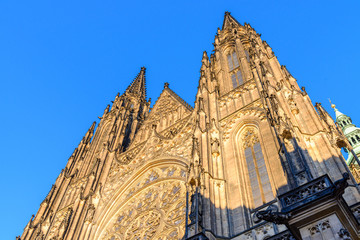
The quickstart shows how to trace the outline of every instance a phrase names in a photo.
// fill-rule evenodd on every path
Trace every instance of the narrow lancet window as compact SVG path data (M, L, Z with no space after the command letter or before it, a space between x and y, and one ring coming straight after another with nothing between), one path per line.
M235 74L231 74L231 81L232 79L233 88L236 88L238 85L237 78L236 80L236 75Z
M238 87L239 85L243 84L243 80L242 75L240 68L239 60L235 51L232 52L227 55L227 59L229 70L229 72L231 80L233 87L234 88Z
M227 56L228 64L230 71L232 71L234 69L231 55L230 54Z
M235 52L233 52L232 54L232 58L234 65L233 63L234 67L235 68L239 67L239 65L238 58Z
M242 75L240 70L236 72L238 84L240 85L243 84L243 80Z
M249 180L251 189L253 204L253 208L256 208L270 201L274 198L269 177L266 166L260 143L257 136L253 130L248 130L245 135L244 140L244 152L249 176Z
M249 52L246 50L245 49L245 53L247 61L250 62Z

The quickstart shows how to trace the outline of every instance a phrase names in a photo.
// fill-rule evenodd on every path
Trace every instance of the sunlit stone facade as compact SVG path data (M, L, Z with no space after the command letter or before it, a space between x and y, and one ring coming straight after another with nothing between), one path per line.
M106 108L98 125L94 123L72 155L36 214L25 227L21 239L109 239L113 240L144 239L292 239L293 229L305 239L344 239L357 231L349 229L347 223L356 221L351 212L342 213L341 209L351 207L357 215L357 204L360 199L358 189L349 186L341 197L346 181L340 181L348 169L338 146L343 142L342 136L329 115L318 103L315 108L304 88L300 88L295 79L284 66L280 65L271 48L249 24L241 25L227 12L222 27L215 36L214 53L209 57L204 51L194 109L172 91L167 83L152 109L146 96L144 67L124 93L115 97L112 105ZM317 202L306 201L310 195L313 199L329 196L320 205L328 210L326 215ZM268 216L281 211L277 220ZM301 223L300 219L310 219L307 223ZM351 175L348 183L354 183ZM337 205L346 206L338 209ZM265 209L269 214L264 216Z

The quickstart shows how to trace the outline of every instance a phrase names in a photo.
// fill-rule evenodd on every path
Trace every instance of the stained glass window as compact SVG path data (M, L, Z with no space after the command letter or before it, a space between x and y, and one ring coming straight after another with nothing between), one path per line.
M233 88L235 88L242 84L243 84L243 79L238 58L236 53L235 51L227 55L227 59L230 75L231 80L232 82Z
M230 54L227 56L228 64L230 71L232 71L234 69L233 64L233 62Z
M244 140L245 146L244 152L248 171L253 202L253 207L256 208L270 201L274 198L269 177L266 166L260 143L257 137L253 131L248 131L245 136Z

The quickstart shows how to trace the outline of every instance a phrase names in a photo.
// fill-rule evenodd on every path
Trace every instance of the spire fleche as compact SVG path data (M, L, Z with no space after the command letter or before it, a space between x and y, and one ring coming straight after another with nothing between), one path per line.
M226 11L225 14L223 23L222 27L222 31L223 30L227 28L232 28L236 26L241 26L241 25L232 15L231 17L231 13Z
M126 90L124 94L129 93L137 95L142 99L145 100L146 98L146 79L145 75L146 69L145 67L141 67L141 69L139 73L133 81Z

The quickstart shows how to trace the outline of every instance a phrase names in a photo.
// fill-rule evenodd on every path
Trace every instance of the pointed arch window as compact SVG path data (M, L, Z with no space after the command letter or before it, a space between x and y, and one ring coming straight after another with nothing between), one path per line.
M245 53L247 61L250 62L250 58L249 53L246 49L245 52Z
M229 69L229 72L233 87L235 88L243 83L243 79L242 74L240 68L239 60L237 55L235 51L232 51L234 52L230 52L227 56L227 60Z
M228 63L230 71L234 70L235 68L239 67L239 64L237 55L235 51L227 55Z
M254 130L248 130L245 134L243 139L244 145L244 153L249 176L251 190L253 203L253 207L256 208L274 199L270 181L260 143L257 135Z

